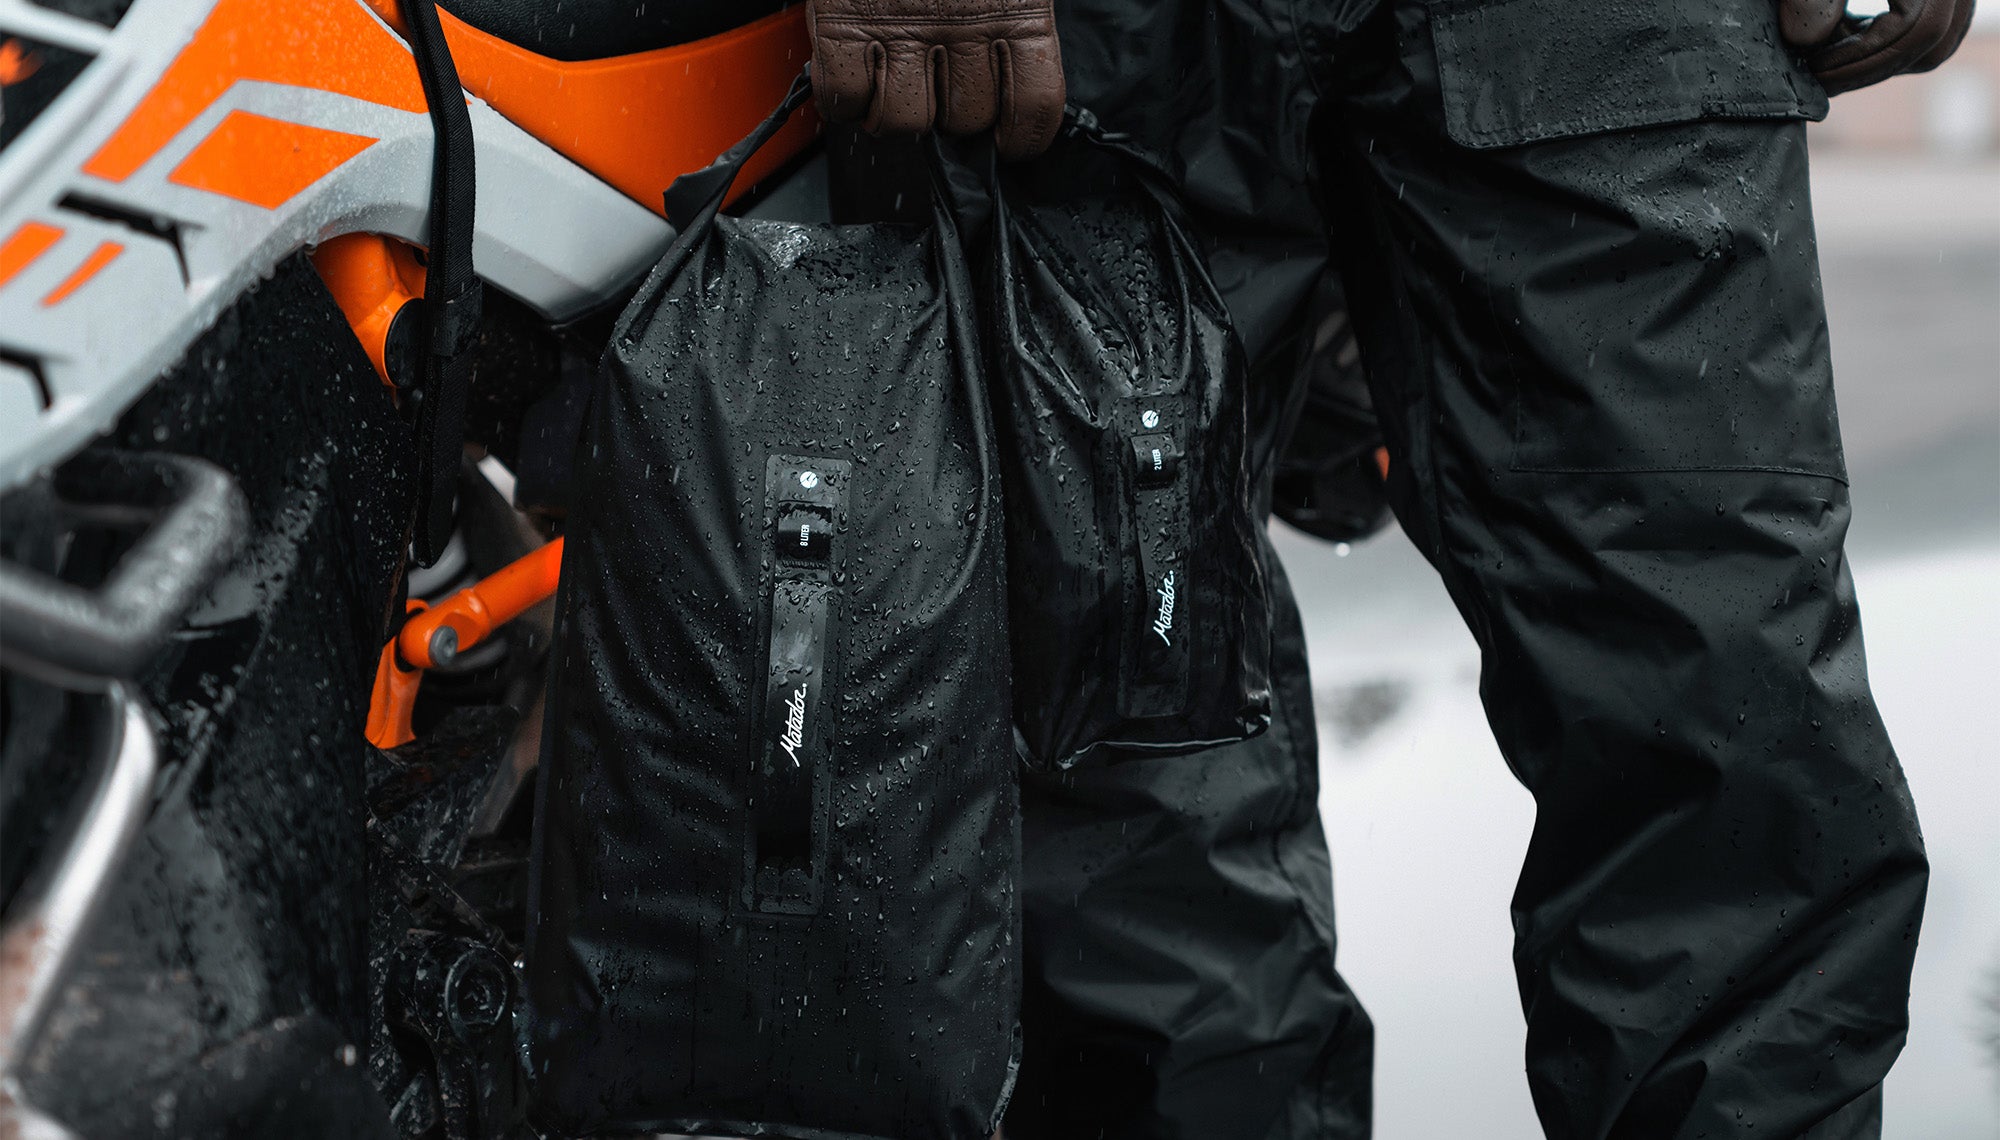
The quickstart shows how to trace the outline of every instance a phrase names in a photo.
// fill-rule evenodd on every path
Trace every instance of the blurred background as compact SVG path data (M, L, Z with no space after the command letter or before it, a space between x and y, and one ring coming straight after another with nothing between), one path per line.
M1827 121L1812 128L1815 207L1854 508L1850 545L1874 687L1916 797L1935 869L1913 986L1910 1043L1887 1083L1886 1140L2000 1139L2000 762L1993 743L2000 640L2000 5L1988 1L1958 55L1941 70L1837 97ZM1320 717L1324 816L1334 859L1341 969L1374 1016L1378 1032L1377 1140L1540 1138L1522 1072L1521 1019L1511 967L1508 904L1534 807L1498 757L1476 698L1477 654L1440 585L1408 541L1394 529L1347 550L1273 527L1304 612Z

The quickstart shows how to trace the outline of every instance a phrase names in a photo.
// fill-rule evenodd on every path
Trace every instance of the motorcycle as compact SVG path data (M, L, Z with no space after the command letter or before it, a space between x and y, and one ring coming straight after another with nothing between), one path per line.
M672 237L659 196L678 174L706 165L774 105L807 57L802 8L777 0L538 4L450 0L435 14L467 104L474 185L469 251L486 299L464 343L471 374L445 540L420 567L408 558L425 488L415 455L427 396L425 352L442 303L427 296L438 139L411 7L388 0L0 0L0 970L0 1136L491 1137L529 1135L516 1031L532 782L570 445L611 318ZM806 219L825 209L813 166L814 123L803 119L757 158L743 206Z
M571 0L561 5L443 0L427 40L427 0L0 0L0 1137L529 1137L518 1019L533 787L571 452L610 321L672 238L660 193L741 138L779 99L809 55L802 7L791 0ZM1279 470L1279 513L1322 538L1356 538L1381 525L1380 460L1349 332L1335 302L1315 344L1307 450ZM825 148L806 114L752 159L732 209L790 221L830 216ZM476 315L430 285L467 252L485 298ZM474 205L458 252L432 239L454 176ZM463 92L468 162L451 168L447 102L428 91ZM470 370L456 415L434 360L442 337ZM426 434L441 421L445 463L425 463Z

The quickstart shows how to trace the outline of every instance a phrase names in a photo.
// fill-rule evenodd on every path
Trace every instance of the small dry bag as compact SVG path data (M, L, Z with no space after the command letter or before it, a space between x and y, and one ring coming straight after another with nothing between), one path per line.
M1166 174L1155 161L1073 109L1054 149L1038 161L1000 168L995 192L987 306L996 413L1006 491L1015 713L1024 749L1034 764L1068 766L1091 759L1186 752L1253 736L1269 725L1269 624L1265 582L1246 458L1245 360L1233 327Z

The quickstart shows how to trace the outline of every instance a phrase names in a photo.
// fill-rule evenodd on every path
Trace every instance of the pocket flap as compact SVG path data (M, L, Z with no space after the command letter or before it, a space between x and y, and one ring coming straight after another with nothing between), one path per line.
M1449 0L1430 9L1447 129L1453 141L1470 148L1488 148L1707 118L1823 119L1827 110L1826 94L1781 41L1772 0Z

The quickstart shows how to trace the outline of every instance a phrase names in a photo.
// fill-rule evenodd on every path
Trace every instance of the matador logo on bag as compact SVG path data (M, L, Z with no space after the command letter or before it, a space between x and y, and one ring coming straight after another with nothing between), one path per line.
M802 681L785 702L785 717L779 737L779 746L796 768L802 766L797 751L804 743L806 718L808 682Z
M1159 601L1158 612L1152 624L1153 631L1164 642L1171 646L1172 642L1168 634L1173 625L1176 591L1176 572L1170 571L1156 591Z

